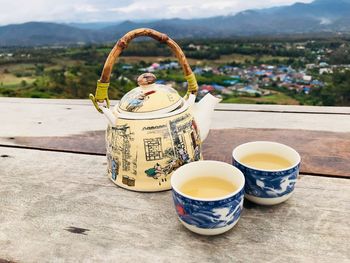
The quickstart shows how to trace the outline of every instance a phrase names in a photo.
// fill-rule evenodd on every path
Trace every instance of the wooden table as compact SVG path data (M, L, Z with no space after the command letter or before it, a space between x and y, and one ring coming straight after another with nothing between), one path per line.
M158 193L136 193L118 188L105 177L106 162L102 137L105 124L103 117L97 113L87 100L74 100L5 99L0 98L0 262L205 262L350 262L350 168L350 108L342 108L252 105L220 105L215 111L211 134L204 146L205 159L215 159L230 162L230 153L233 147L245 141L268 139L290 144L301 153L303 160L302 172L298 180L293 197L281 205L265 207L246 202L240 221L231 231L217 237L204 237L189 232L178 222L172 203L170 191Z

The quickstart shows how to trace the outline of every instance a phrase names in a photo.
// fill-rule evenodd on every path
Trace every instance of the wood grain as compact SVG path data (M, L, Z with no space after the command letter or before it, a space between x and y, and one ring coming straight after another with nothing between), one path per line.
M251 141L262 140L274 141L286 144L296 149L300 154L302 158L301 172L309 174L344 177L350 178L350 133L342 133L315 131L279 129L220 129L216 130L211 130L209 135L203 146L203 150L204 158L223 161L231 163L231 155L233 148L243 143ZM80 135L57 137L16 137L9 141L18 145L48 149L77 152L82 153L105 154L105 150L104 131L95 131Z
M266 207L246 204L239 222L232 230L220 236L212 237L199 236L188 231L177 220L172 201L171 192L151 193L138 193L125 190L116 186L105 176L106 162L104 156L95 156L4 148L0 148L0 153L10 157L0 158L1 181L0 188L0 258L18 262L176 262L259 262L350 262L350 252L348 248L350 236L350 226L348 222L350 215L350 180L309 176L302 176L297 182L295 192L291 199L281 205Z
M340 133L313 131L298 130L260 129L223 129L221 130L212 130L210 136L204 145L204 157L207 159L213 159L227 162L231 162L232 150L239 145L246 142L259 140L274 141L289 145L298 151L302 158L301 173L334 176L341 176L350 178L350 133Z

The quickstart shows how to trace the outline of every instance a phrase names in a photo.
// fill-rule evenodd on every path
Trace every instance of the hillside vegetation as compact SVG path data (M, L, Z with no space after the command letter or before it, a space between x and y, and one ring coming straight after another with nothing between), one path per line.
M208 84L215 88L212 93L223 97L225 102L241 103L299 104L316 105L350 105L350 49L348 39L338 39L301 40L297 39L264 39L186 40L179 41L195 72L203 95L208 89ZM86 46L52 48L0 48L0 96L43 98L88 98L88 94L94 91L105 60L112 47L111 45L90 45ZM172 61L176 61L168 48L156 42L133 42L112 70L110 93L111 98L118 99L136 85L135 80L139 74L150 69L154 70L159 80L174 86L183 94L186 90L181 70L177 67L164 67ZM237 74L239 79L232 80ZM154 63L159 66L151 68Z

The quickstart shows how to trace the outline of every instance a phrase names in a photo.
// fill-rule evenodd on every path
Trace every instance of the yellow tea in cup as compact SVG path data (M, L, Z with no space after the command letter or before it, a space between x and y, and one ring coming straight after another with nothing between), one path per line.
M220 198L228 195L232 193L237 190L237 186L236 186L231 182L217 177L211 176L204 176L195 178L194 178L184 182L180 189L181 192L189 196L196 198L206 198L204 199L213 198Z
M292 163L288 160L278 155L273 154L269 153L254 153L245 156L239 160L241 163L251 167L253 168L267 170L279 170L288 168L288 167L292 166Z

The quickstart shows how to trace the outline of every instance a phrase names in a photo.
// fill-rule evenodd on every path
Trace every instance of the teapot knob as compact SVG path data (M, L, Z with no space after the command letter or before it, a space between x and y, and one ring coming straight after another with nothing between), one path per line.
M150 73L143 73L145 74L141 74L137 79L137 82L139 86L145 86L155 83L156 79L156 76L154 74Z

